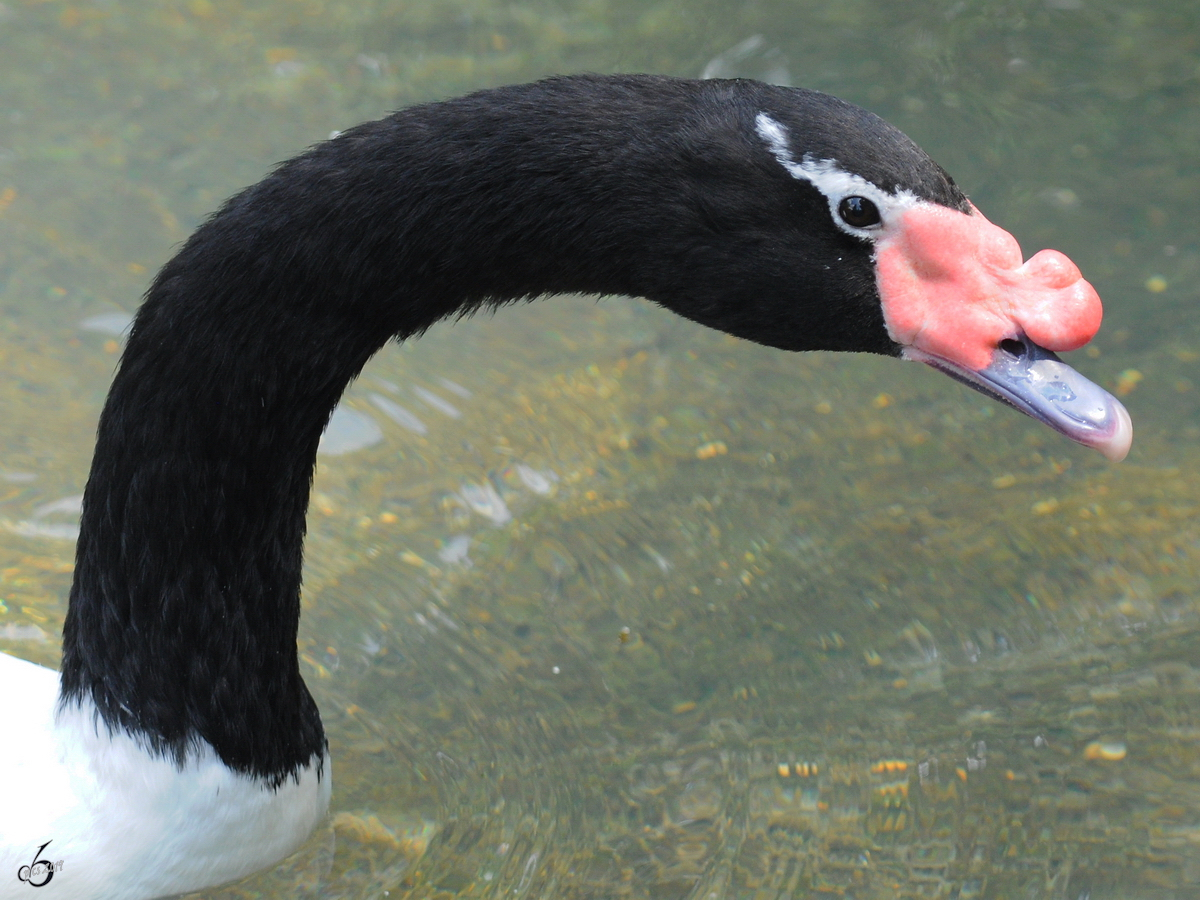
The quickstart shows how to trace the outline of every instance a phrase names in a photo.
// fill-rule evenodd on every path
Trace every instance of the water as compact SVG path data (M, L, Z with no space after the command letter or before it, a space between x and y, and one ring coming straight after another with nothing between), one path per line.
M530 897L1185 898L1200 886L1200 606L1197 602L1200 324L1196 318L1200 13L1185 1L729 2L334 3L316 0L42 3L0 5L0 392L0 647L54 665L71 568L74 498L82 491L95 423L127 319L152 272L223 197L329 132L408 103L555 72L637 70L760 76L823 89L868 106L902 127L949 169L988 217L1017 234L1027 252L1053 245L1076 260L1107 302L1104 331L1072 364L1123 395L1138 428L1132 455L1119 467L921 367L871 358L784 355L701 330L634 301L562 298L438 328L410 346L385 348L343 403L377 443L320 458L312 508L301 647L303 671L322 708L337 763L332 819L291 862L206 898Z

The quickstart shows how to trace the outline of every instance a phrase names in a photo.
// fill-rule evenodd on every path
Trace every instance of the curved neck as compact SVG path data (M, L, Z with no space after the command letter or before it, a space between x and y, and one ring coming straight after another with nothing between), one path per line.
M527 296L566 291L654 295L665 261L662 236L680 227L669 198L677 191L680 123L694 113L698 86L657 78L563 80L408 110L317 146L227 203L158 274L140 311L103 412L86 494L75 576L64 633L63 702L92 699L108 725L143 735L156 750L182 759L197 739L206 740L233 769L276 780L293 774L325 746L319 715L299 673L296 649L305 513L319 436L345 386L386 340L413 335L450 313Z

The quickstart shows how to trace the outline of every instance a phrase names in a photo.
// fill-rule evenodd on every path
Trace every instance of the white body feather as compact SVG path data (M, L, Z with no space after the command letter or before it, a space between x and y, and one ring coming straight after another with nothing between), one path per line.
M0 653L0 716L5 736L0 742L0 900L148 900L230 881L259 870L292 853L326 813L332 788L328 758L316 759L295 779L286 780L277 788L230 770L206 743L179 768L173 761L147 751L142 742L124 733L109 734L89 702L57 711L59 680L55 671ZM37 858L56 865L51 879L38 889L19 877L45 843L50 842Z

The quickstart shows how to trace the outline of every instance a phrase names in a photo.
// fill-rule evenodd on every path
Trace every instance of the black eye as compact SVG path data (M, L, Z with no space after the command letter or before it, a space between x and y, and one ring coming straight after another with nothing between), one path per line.
M838 206L838 214L846 224L856 228L866 228L881 223L881 218L877 206L869 199L859 196L850 196L841 200Z

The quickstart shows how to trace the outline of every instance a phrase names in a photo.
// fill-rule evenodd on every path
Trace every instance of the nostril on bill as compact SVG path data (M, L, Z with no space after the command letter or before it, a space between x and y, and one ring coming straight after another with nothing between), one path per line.
M998 347L1003 351L1014 357L1019 358L1025 355L1027 349L1024 343L1019 340L1010 338L1000 341Z

